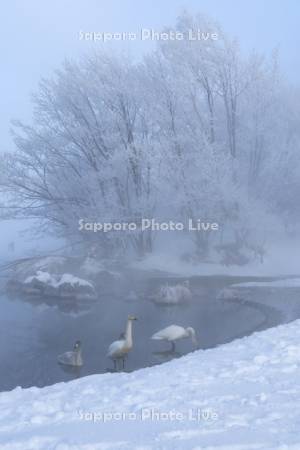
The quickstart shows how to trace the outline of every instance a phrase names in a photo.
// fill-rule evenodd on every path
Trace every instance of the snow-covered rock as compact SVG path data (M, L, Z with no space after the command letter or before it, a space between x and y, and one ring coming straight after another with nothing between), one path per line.
M98 450L102 449L211 450L300 450L299 424L300 420L300 320L258 333L211 350L197 351L186 356L158 366L129 373L94 375L40 389L34 387L23 390L19 388L0 394L0 450Z
M96 293L93 284L86 280L67 273L60 275L53 275L43 271L37 271L37 273L26 278L23 283L19 283L19 288L21 292L29 295L50 296L63 298L92 299L96 298Z
M60 295L65 297L67 296L71 298L74 294L76 298L96 298L96 293L94 287L92 283L84 279L74 276L70 274L63 274L59 280L56 285L60 293Z
M47 272L41 271L36 271L38 272L34 275L28 277L24 280L24 284L28 284L29 285L35 282L38 282L42 284L42 285L46 284L50 284L54 285L56 282L55 278Z
M92 284L88 281L78 277L76 277L70 274L63 274L60 278L55 285L55 287L58 291L60 297L69 298L73 298L74 296L79 299L92 299L96 298L95 290Z

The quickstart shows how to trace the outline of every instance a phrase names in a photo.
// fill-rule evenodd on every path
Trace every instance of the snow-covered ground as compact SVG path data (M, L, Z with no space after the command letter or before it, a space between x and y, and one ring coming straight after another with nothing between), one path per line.
M210 350L197 351L182 358L162 365L129 373L95 375L41 389L35 388L24 390L18 388L0 395L0 450L58 450L141 449L254 450L300 450L300 321L295 321Z
M238 287L260 287L281 288L299 288L300 286L300 278L286 278L284 279L277 280L271 281L265 281L247 282L234 284L233 286Z
M257 259L248 264L240 266L227 266L213 262L211 263L184 262L180 256L184 250L184 246L169 246L163 251L153 253L143 260L132 264L133 268L148 270L158 270L180 276L220 275L241 276L273 276L300 275L300 266L299 241L292 239L279 239L274 243L269 245L262 265Z

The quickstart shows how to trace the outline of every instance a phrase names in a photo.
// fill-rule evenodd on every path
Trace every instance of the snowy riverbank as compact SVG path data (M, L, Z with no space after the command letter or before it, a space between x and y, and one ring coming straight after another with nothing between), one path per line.
M300 242L290 239L283 239L269 245L262 265L258 260L254 260L244 265L226 265L214 262L187 262L182 259L183 247L179 245L177 246L167 246L166 249L159 252L154 252L141 261L136 262L131 264L131 268L149 271L157 270L177 276L203 276L218 275L241 276L278 277L300 275L300 259L298 250Z
M300 320L206 351L198 351L163 365L130 373L95 375L67 383L62 383L42 389L34 388L23 390L18 388L13 391L0 394L0 450L35 449L77 450L120 449L194 449L245 450L258 449L271 450L300 449L300 424Z

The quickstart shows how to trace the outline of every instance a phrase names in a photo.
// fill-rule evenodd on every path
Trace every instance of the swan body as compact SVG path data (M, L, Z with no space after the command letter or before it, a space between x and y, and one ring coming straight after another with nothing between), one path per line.
M132 348L133 347L132 330L132 324L134 320L137 320L134 316L129 316L127 321L125 334L121 334L120 338L116 341L115 341L109 346L107 356L113 360L116 369L118 359L123 361L123 369L125 365L125 358Z
M160 288L158 294L155 298L155 303L166 304L177 304L185 302L191 300L192 295L189 287L189 283L190 282L186 281L182 284L178 284L174 286L165 285Z
M197 342L195 330L191 327L184 328L184 327L176 325L171 325L159 331L152 336L151 339L156 340L161 340L169 342L171 342L172 346L172 350L175 350L175 342L178 340L186 338L191 338L193 344L197 345Z
M65 365L72 366L76 366L78 367L83 365L82 354L81 347L81 343L80 341L76 341L73 351L69 351L64 353L63 354L58 356L58 363Z

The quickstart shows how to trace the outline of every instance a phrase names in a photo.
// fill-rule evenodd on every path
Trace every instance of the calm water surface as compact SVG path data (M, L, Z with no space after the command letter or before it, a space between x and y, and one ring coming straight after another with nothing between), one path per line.
M276 308L276 302L288 299L294 306L293 315L300 317L300 308L295 308L295 303L299 296L299 289L282 291L269 289L242 289L244 301L221 301L216 298L219 290L233 282L244 281L240 278L217 277L195 277L190 280L194 299L186 306L160 306L153 303L150 298L160 285L166 282L166 278L148 275L137 280L129 277L127 285L120 293L100 295L98 301L88 304L68 303L43 299L30 300L24 297L9 298L4 292L1 297L0 338L0 356L1 360L0 383L0 390L9 390L15 387L44 386L86 375L111 371L114 364L106 357L108 347L124 330L128 314L135 314L139 319L134 324L134 347L126 363L126 370L130 371L143 367L156 365L194 350L190 340L179 342L175 354L171 353L167 343L149 340L153 333L171 324L195 327L201 349L211 348L234 339L285 321L284 315ZM82 340L84 365L79 371L67 370L57 364L57 356L65 351L71 350L76 339ZM168 279L171 284L177 281Z

